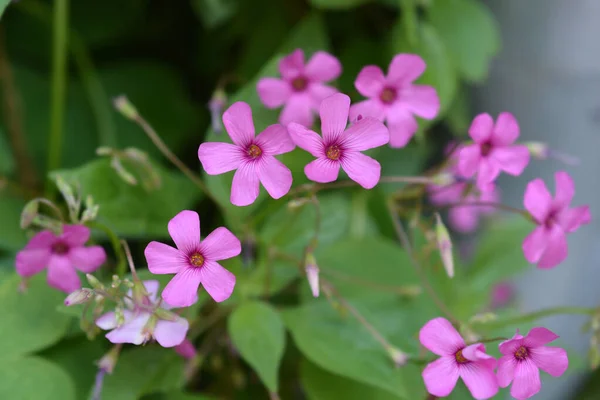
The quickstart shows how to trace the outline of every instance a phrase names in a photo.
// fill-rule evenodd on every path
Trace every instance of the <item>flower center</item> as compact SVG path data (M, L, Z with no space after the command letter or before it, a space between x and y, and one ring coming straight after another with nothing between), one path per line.
M330 160L334 160L335 161L339 159L341 155L341 150L338 145L333 145L328 147L326 151L326 155Z
M392 103L396 100L397 94L396 90L393 88L387 87L382 90L382 91L380 95L380 99L383 103L387 104L391 104Z
M526 347L522 346L517 349L517 350L514 354L515 358L516 358L519 360L524 360L528 355L528 351Z
M481 154L483 157L487 157L490 153L492 149L492 145L490 142L486 142L482 144L480 148Z
M552 211L551 211L546 218L544 222L544 224L545 228L550 229L552 229L557 222L556 217L556 212Z
M455 358L458 364L464 364L469 363L469 360L468 360L464 357L462 353L462 349L455 353Z
M304 91L308 85L308 83L307 79L301 76L294 78L291 83L292 86L295 91Z
M191 264L195 267L202 267L204 263L205 259L200 253L196 252L197 253L192 254L189 259Z
M52 247L52 251L54 254L63 255L69 252L69 247L66 243L62 242L56 242Z
M250 145L247 151L249 156L253 158L257 158L258 157L262 154L262 150L257 145L253 144L251 145Z

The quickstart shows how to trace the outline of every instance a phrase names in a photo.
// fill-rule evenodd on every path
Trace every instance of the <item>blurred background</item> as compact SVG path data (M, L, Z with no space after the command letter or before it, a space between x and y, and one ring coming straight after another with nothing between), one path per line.
M153 234L162 235L167 220L186 204L205 205L187 182L169 176L169 166L139 128L113 111L110 99L125 93L169 145L190 167L199 168L196 152L212 120L207 106L218 90L232 95L241 90L252 90L253 81L265 66L298 46L308 53L324 48L339 58L344 68L336 86L355 100L361 99L352 83L363 65L376 64L386 68L394 53L418 52L429 66L421 81L437 88L443 108L437 121L423 122L414 143L404 150L386 155L388 164L398 164L407 176L439 161L445 144L453 138L463 139L475 113L511 111L520 122L522 139L548 143L552 149L579 158L579 166L568 166L555 159L532 163L521 177L500 180L504 203L520 207L526 182L540 175L552 188L554 171L565 169L574 177L578 191L574 204L590 204L594 216L600 201L598 181L600 137L600 2L596 0L485 0L94 0L56 1L69 9L61 21L53 12L53 2L42 0L0 1L0 9L6 7L0 23L0 240L0 274L13 269L14 254L26 241L19 227L19 214L26 200L43 193L48 172L59 169L96 179L88 189L105 188L93 194L98 202L105 203L104 216L118 225L120 233L134 240ZM524 312L557 305L592 306L600 302L596 269L600 260L600 226L596 219L570 239L570 257L560 267L543 273L532 268L516 282L518 305ZM146 151L162 170L171 191L163 198L147 197L141 189L123 188L106 180L110 167L97 171L89 166L100 146L111 148L133 147ZM538 399L600 399L600 380L581 372L559 379L547 379ZM576 317L556 317L547 320L547 327L561 332L564 343L585 358L590 339L579 331L583 320ZM53 24L66 22L68 64L63 86L52 74L53 55L62 50L52 46ZM52 99L60 99L62 87L65 95L64 120ZM61 151L55 151L56 132L62 132ZM215 212L202 208L208 219Z

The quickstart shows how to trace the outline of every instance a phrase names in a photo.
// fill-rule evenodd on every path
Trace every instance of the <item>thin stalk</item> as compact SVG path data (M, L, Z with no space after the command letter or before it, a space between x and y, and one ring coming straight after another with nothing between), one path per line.
M292 195L304 192L309 192L316 193L321 190L341 188L356 186L359 184L351 180L343 180L335 182L323 184L315 183L310 183L298 186L289 193ZM428 185L429 184L435 184L435 180L431 178L423 176L388 176L380 178L379 183L395 183L418 184Z
M509 325L515 325L532 321L549 316L564 314L593 315L599 312L598 308L576 307L565 306L561 307L557 307L545 309L517 316L488 321L474 321L469 324L474 327L478 326L492 329L499 328Z
M116 272L119 277L124 277L127 269L127 262L123 247L121 245L120 240L116 234L107 226L103 224L93 221L91 221L86 224L91 228L99 229L105 233L109 239L114 252L117 259L117 263Z
M480 201L476 201L478 202L450 203L434 207L435 209L440 210L449 208L462 207L490 207L509 212L515 213L523 216L526 218L530 219L530 214L525 210L510 206L500 203Z

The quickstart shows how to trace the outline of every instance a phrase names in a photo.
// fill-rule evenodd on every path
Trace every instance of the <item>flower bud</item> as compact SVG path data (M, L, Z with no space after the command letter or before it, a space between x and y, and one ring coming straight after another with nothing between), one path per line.
M174 313L163 308L159 307L154 312L154 313L158 319L163 320L172 321L172 322L180 320L181 318L180 316Z
M96 149L96 154L99 156L109 156L113 154L114 153L114 149L105 146L101 146Z
M387 351L389 355L392 359L396 367L400 367L405 366L408 360L408 355L399 349L392 346L387 348Z
M214 93L208 104L209 109L211 117L211 125L212 129L215 134L220 134L223 129L221 118L223 110L226 104L227 99L226 94L223 89L217 88Z
M176 346L175 347L175 351L184 358L187 359L193 359L197 354L196 350L193 345L188 339L184 339L184 341L180 344Z
M21 214L20 225L21 229L25 229L29 227L33 222L38 214L39 208L39 203L37 199L35 199L28 202L25 206Z
M87 303L92 297L94 293L93 290L86 288L82 288L71 293L65 298L64 303L67 306L82 304Z
M432 180L435 185L442 186L446 186L451 184L455 182L456 180L455 176L452 173L445 171L437 174L432 177Z
M139 115L137 110L133 104L129 101L125 95L121 95L113 99L113 104L116 110L120 112L123 116L131 120L137 119Z
M528 142L524 144L528 148L532 158L540 160L545 160L551 158L557 159L565 164L570 165L579 165L579 160L575 157L554 151L546 143L540 142Z
M106 373L111 374L113 371L118 359L121 346L117 345L118 346L113 346L113 348L102 357L97 363L98 368Z
M311 289L312 293L315 298L319 297L319 291L320 287L319 282L319 269L316 263L316 260L310 252L306 257L305 267L305 271L309 285Z
M137 179L133 175L133 174L126 170L124 166L122 165L120 157L116 156L113 156L110 164L113 169L117 172L117 174L122 180L131 185L137 185Z
M454 276L454 264L452 250L452 243L447 229L443 223L439 213L435 213L436 223L436 238L438 246L441 256L443 264L448 276L451 278Z
M290 210L294 210L299 208L303 206L311 200L307 198L297 198L299 199L294 199L290 200L287 204L287 208Z
M90 285L95 289L104 289L104 287L103 285L97 278L90 274L86 274L86 277Z
M62 177L58 175L55 179L56 184L58 188L70 209L77 209L79 206L78 202L75 197L74 192L72 188Z

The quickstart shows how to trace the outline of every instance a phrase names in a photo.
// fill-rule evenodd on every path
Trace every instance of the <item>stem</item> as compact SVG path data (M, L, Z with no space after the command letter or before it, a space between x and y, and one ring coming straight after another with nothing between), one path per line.
M139 277L137 275L133 261L133 259L128 245L126 241L125 240L121 240L120 242L124 250L129 267L131 271L132 276L134 280L135 281L139 281Z
M61 163L63 134L64 111L65 107L67 76L67 49L69 17L69 0L54 0L53 17L53 35L52 68L51 107L49 140L48 167L48 171L52 171L59 168ZM54 187L51 182L47 179L46 193L54 193Z
M315 218L314 235L306 249L306 253L314 251L317 246L318 242L318 237L321 226L322 221L320 204L316 195L313 195L310 200L314 206L315 210Z
M449 208L460 207L492 207L497 209L514 213L519 214L523 216L528 219L530 219L530 214L525 210L510 206L499 203L480 201L475 202L455 203L450 203L434 207L438 210Z
M357 186L358 184L351 180L344 180L326 184L310 183L298 186L289 193L292 195L304 192L309 192L316 193L322 190ZM435 180L431 178L420 176L413 177L411 176L389 176L385 177L381 177L379 181L381 183L396 183L419 184L435 184Z
M91 221L86 224L91 228L99 229L105 233L109 239L114 252L117 259L117 264L116 271L118 276L122 277L126 274L127 262L125 253L118 237L109 227L103 224L93 221Z
M540 310L526 314L489 321L475 321L470 324L473 326L479 326L489 328L491 329L503 327L507 325L516 325L528 322L549 316L561 314L568 314L593 315L599 312L597 308L576 307L564 306L562 307L557 307Z
M425 289L439 309L448 317L453 324L460 325L459 321L440 298L439 298L430 284L420 264L415 256L407 234L405 231L399 218L397 217L395 207L391 201L387 202L388 209L397 237L407 253L411 262Z

